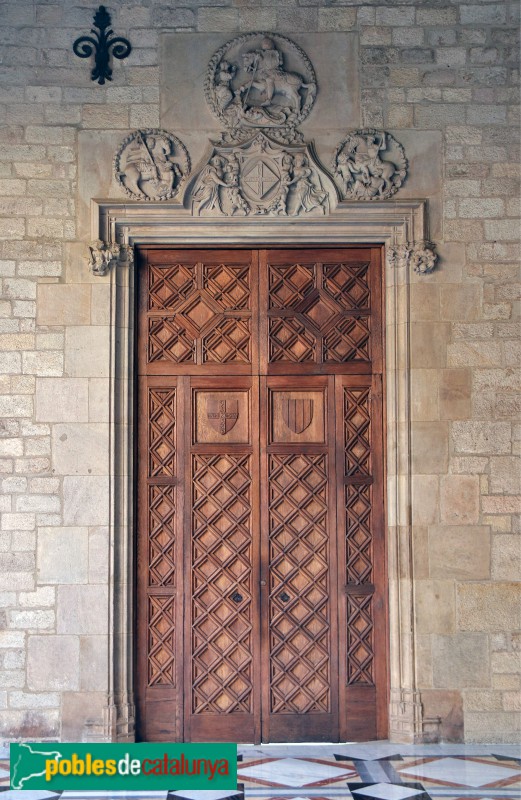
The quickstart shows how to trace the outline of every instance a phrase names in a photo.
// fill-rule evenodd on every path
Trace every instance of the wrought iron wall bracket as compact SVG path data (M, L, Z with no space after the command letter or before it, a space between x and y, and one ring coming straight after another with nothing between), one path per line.
M93 17L94 25L98 30L91 29L92 36L87 35L79 37L73 44L73 50L76 55L82 58L89 58L94 52L95 64L91 73L91 79L102 85L108 80L112 80L112 70L110 66L110 55L120 60L127 57L131 52L131 44L126 38L114 36L113 32L110 28L111 22L111 17L104 6L100 6Z

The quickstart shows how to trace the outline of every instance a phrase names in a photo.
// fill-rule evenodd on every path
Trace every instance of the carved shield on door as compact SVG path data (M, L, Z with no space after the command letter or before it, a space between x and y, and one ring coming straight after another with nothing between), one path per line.
M298 434L303 432L310 424L313 418L313 408L314 402L310 399L285 399L282 403L282 413L284 421L289 429Z
M232 430L239 416L238 407L238 400L211 398L207 398L207 419L212 428L222 435L224 435Z

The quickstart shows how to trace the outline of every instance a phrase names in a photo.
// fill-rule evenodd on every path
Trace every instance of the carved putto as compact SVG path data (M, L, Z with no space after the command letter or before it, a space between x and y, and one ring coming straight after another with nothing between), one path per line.
M331 193L335 194L335 186L315 160L310 148L304 145L282 146L260 131L248 141L238 145L216 145L206 164L194 177L187 188L185 203L197 215L235 216L264 215L300 216L309 213L328 214Z
M337 147L332 164L334 174L342 190L344 199L357 200L385 200L396 193L406 178L408 164L402 145L397 142L392 135L386 132L373 129L362 129L351 132Z
M190 170L190 161L187 149L176 136L163 130L156 129L136 130L123 141L114 159L114 170L116 179L128 196L134 199L156 201L166 200L175 197L181 189Z
M307 117L315 100L317 87L314 69L304 51L288 38L277 34L251 33L233 39L218 50L210 61L205 83L205 95L210 108L228 130L227 139L237 141L251 135L251 129L270 129L274 137L281 141L288 142L296 140L295 127Z

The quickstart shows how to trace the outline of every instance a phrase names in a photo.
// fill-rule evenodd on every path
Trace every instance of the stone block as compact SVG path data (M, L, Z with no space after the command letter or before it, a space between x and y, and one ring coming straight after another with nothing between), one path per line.
M455 597L454 582L446 580L416 580L415 585L415 610L418 633L423 634L447 634L455 631Z
M85 326L72 326L67 328L66 333L65 364L66 373L71 377L105 377L109 376L110 358L109 352L110 338L110 332L108 327L102 326L89 327Z
M452 420L459 419L468 419L471 412L471 391L472 387L470 370L461 368L463 369L444 369L439 372L439 413L440 419Z
M29 689L35 691L52 691L75 690L79 689L79 640L77 636L57 635L31 635L28 639L27 684Z
M438 368L446 366L446 351L450 330L448 323L432 323L414 322L410 324L411 336L411 367L419 369Z
M37 296L37 320L40 325L89 325L91 313L90 292L90 286L83 284L72 285L60 284L39 284Z
M521 494L521 472L519 458L511 456L506 456L502 457L492 457L490 460L490 494L510 494L512 495Z
M499 581L518 581L521 574L521 543L519 535L506 535L498 534L493 536L492 541L492 551L491 555L492 565L492 579Z
M507 496L503 497L497 496L486 496L482 498L482 510L484 514L521 514L521 495L517 496Z
M446 472L448 465L448 437L447 422L413 422L411 426L412 462L413 472L419 474L437 474Z
M109 640L107 636L82 636L80 639L80 689L83 691L107 691L108 660L109 648Z
M65 692L62 696L62 736L65 741L82 741L88 723L93 723L101 727L103 720L103 712L106 702L106 692Z
M441 522L450 525L472 525L477 523L479 519L479 480L478 476L450 475L441 479L440 492L440 508Z
M434 369L413 369L411 372L411 419L416 420L438 420L438 378L439 372Z
M509 582L497 582L492 584L480 583L465 583L457 586L457 613L458 625L461 630L472 631L486 631L493 632L517 630L521 629L521 583Z
M489 742L519 744L521 729L520 715L509 712L496 712L481 711L477 712L467 712L465 716L465 737L467 742L471 743L475 742L484 743Z
M463 689L477 687L488 687L490 679L490 661L488 649L488 637L481 633L459 633L451 636L437 635L433 636L433 680L434 688Z
M38 532L38 552L37 556L38 580L39 584L62 584L87 583L88 573L88 531L84 528L40 528Z
M109 485L108 478L95 476L65 476L63 484L63 491L64 503L63 512L65 525L72 526L88 525L92 526L109 524Z
M494 455L510 452L511 445L510 441L511 433L510 424L503 422L471 421L454 421L452 428L455 453L476 453Z
M15 628L33 630L48 630L54 628L55 620L55 616L54 611L48 610L23 610L19 611L13 610L10 615L12 624Z
M52 444L53 466L58 474L69 475L107 475L109 470L109 435L108 424L58 424L53 427Z
M429 560L430 574L433 578L442 579L474 580L487 579L490 575L490 532L488 526L479 526L429 526Z
M61 378L38 378L36 388L36 419L40 421L64 423L70 421L88 421L88 383L87 379Z
M412 514L413 524L418 525L429 525L437 522L439 514L439 475L412 475Z
M108 527L98 527L90 530L89 535L89 554L88 558L89 568L88 579L89 583L106 583L109 578L109 563L110 557L109 550L110 546L109 541L109 531Z
M460 742L464 741L464 726L463 703L460 691L442 690L429 690L423 689L421 693L421 699L423 707L424 719L441 717L441 724L439 730L440 740L445 743Z
M58 587L57 618L57 627L58 633L69 634L106 634L109 622L108 613L108 591L107 586L98 585L76 586L63 585Z

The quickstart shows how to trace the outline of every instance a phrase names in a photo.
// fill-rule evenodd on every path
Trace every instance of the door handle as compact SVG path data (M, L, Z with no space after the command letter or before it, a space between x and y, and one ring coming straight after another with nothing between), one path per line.
M290 597L285 591L279 595L279 599L283 602L285 603L289 601Z
M239 603L243 600L243 596L238 592L235 592L231 597L231 598L235 603Z

